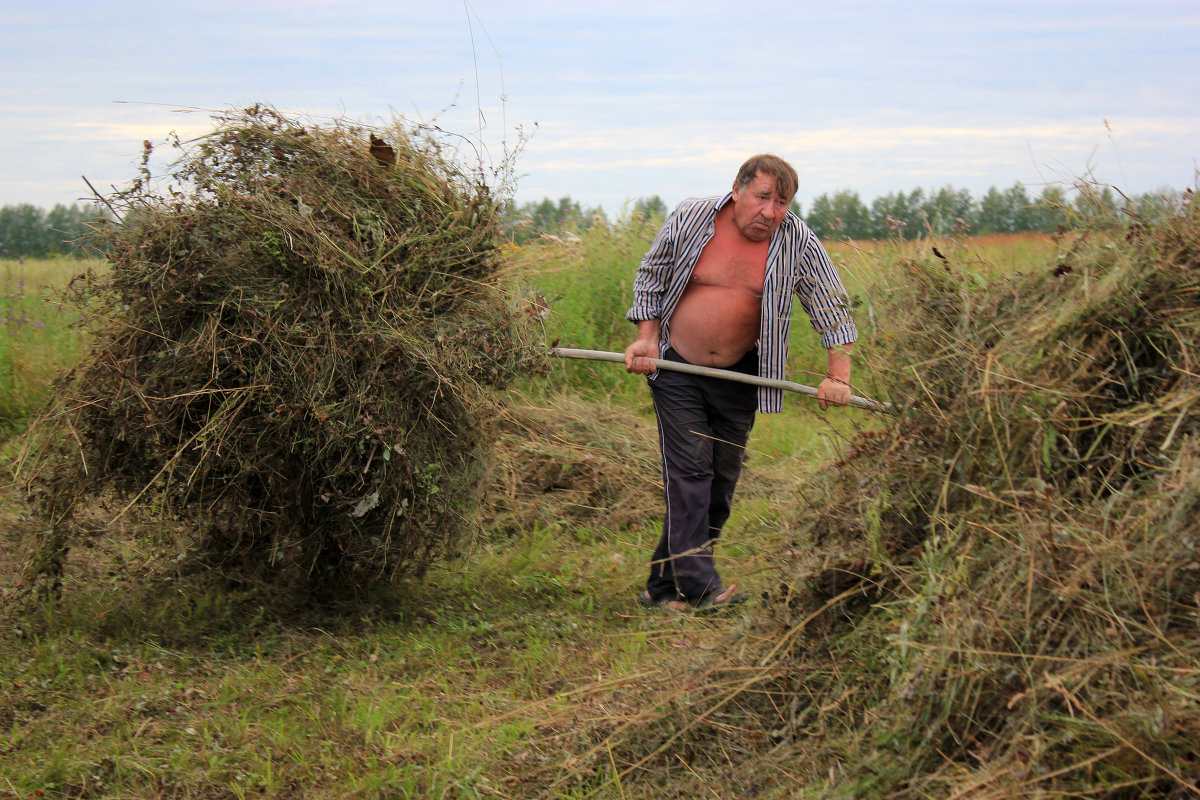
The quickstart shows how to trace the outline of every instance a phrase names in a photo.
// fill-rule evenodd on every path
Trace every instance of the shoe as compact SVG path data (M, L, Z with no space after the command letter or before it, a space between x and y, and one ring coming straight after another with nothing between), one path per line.
M665 598L656 600L652 598L647 590L643 590L637 597L638 606L649 609L667 609L679 612L694 611L714 612L744 602L749 599L749 595L745 593L735 593L724 599L717 599L727 590L721 589L707 594L697 600L687 602L676 599Z
M663 607L668 601L665 599L657 600L653 599L647 590L643 590L637 597L637 601L640 606L647 609Z
M638 604L643 608L652 609L664 609L679 612L684 612L692 610L693 606L685 601L673 598L662 598L656 600L652 598L647 590L643 590L637 597Z
M692 607L697 610L713 611L745 602L749 599L749 595L745 593L733 593L728 597L723 599L719 599L721 594L727 591L723 589L708 593L692 604Z

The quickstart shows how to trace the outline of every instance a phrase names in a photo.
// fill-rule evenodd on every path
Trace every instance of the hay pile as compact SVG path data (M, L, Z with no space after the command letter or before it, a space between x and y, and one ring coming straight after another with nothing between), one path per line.
M107 199L122 220L100 230L112 271L76 280L70 300L85 310L96 337L93 352L59 382L53 404L34 428L35 447L21 466L28 493L50 529L30 567L31 576L55 570L72 538L71 515L79 505L104 501L115 515L145 511L189 523L211 563L313 581L334 577L361 580L416 572L458 547L473 529L496 412L493 390L542 365L531 324L496 288L498 203L480 176L459 168L433 134L396 124L384 131L341 124L305 125L264 107L221 115L212 133L183 146L166 185L144 173L130 188Z
M809 550L781 580L790 590L777 599L771 645L754 656L774 690L761 722L779 746L768 763L787 766L796 783L827 797L1190 797L1200 793L1200 364L1200 209L1195 203L1156 229L1064 241L1060 258L1035 274L1015 274L986 286L948 257L909 259L891 297L877 297L874 369L888 372L888 395L909 405L887 429L865 434L803 497L819 509L794 521Z

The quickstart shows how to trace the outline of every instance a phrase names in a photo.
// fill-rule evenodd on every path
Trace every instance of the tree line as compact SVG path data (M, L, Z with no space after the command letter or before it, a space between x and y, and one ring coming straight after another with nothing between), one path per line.
M947 186L934 190L916 189L885 194L866 203L855 190L843 189L816 197L806 212L794 201L792 207L822 239L912 239L927 236L1058 231L1100 224L1118 224L1122 219L1151 221L1179 210L1183 195L1167 189L1133 196L1121 195L1108 186L1078 185L1070 191L1059 186L1049 186L1035 196L1020 182L1006 189L990 188L981 198L975 198L969 190ZM96 205L57 205L48 212L29 204L0 206L0 258L87 255L90 226L105 215ZM543 236L585 231L597 224L610 225L663 219L670 209L658 195L636 199L618 219L610 219L601 207L586 206L568 196L520 204L508 200L501 218L506 239L520 245Z
M1179 210L1183 195L1168 189L1131 196L1117 193L1111 186L1080 184L1069 190L1053 184L1034 195L1020 182L1006 189L991 188L977 200L969 190L947 186L934 190L915 189L909 192L894 192L875 198L868 206L853 189L818 195L803 218L819 237L863 240L896 238L911 239L929 236L1034 232L1050 233L1084 227L1117 225L1132 221L1150 221Z
M104 216L95 205L56 205L48 212L30 203L0 206L0 259L37 258L92 255L88 245L92 226Z
M1006 189L991 188L981 197L975 198L969 190L946 186L935 190L915 189L908 192L892 192L865 203L856 191L845 189L816 196L807 212L795 201L791 208L823 239L912 239L929 236L1033 232L1051 233L1070 229L1121 224L1132 221L1151 221L1180 210L1183 195L1168 189L1131 196L1118 193L1108 186L1078 185L1070 189L1052 185L1035 195L1019 182ZM626 217L610 222L602 208L586 207L566 196L555 202L549 198L520 205L509 203L503 219L509 240L521 245L542 235L585 230L598 223L608 224L664 217L669 209L658 195L634 201Z
M515 244L524 244L545 235L557 235L567 232L583 232L598 224L607 225L632 221L645 221L664 218L669 210L664 201L657 195L636 199L622 218L610 221L602 207L585 206L568 196L561 197L557 202L548 197L538 202L531 201L518 205L511 201L507 203L502 216L502 224L506 237Z

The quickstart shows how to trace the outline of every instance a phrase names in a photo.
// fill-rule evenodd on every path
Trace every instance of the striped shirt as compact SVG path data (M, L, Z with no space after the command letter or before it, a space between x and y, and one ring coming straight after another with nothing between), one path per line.
M758 343L760 377L780 380L784 379L794 295L798 297L825 349L857 341L857 330L851 318L846 290L818 238L799 217L789 211L770 241L762 298L760 333ZM670 345L670 318L687 285L702 250L713 234L716 214L733 197L731 192L722 197L685 200L670 214L641 263L634 280L634 302L626 316L629 321L660 320L660 358ZM758 410L764 413L778 412L782 409L783 389L760 387L758 391Z

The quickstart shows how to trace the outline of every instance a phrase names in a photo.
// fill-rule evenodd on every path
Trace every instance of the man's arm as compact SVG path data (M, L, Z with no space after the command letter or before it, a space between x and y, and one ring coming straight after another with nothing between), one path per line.
M634 301L625 318L637 325L637 338L625 351L625 365L628 372L640 374L650 374L658 369L646 359L660 357L661 318L663 297L670 285L677 266L675 255L675 231L680 211L678 207L667 218L641 262L636 274L633 287Z
M674 237L674 224L677 210L666 221L657 234L649 249L642 259L636 272L633 284L633 304L626 315L626 319L633 322L661 320L663 296L670 287L676 267Z
M818 398L820 407L823 411L830 405L848 405L852 394L850 383L851 359L850 352L852 344L841 344L828 349L828 359L827 376L818 387Z

